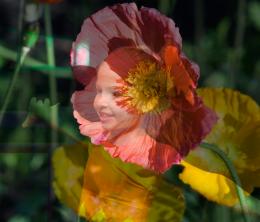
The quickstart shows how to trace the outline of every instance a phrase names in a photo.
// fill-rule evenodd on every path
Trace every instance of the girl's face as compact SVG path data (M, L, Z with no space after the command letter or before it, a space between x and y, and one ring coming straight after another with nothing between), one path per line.
M116 103L116 99L120 96L115 89L116 86L118 86L117 80L119 80L122 78L120 76L110 69L109 65L104 61L100 66L98 70L97 75L96 87L97 93L94 102L94 107L100 119L102 125L104 129L111 132L115 131L119 131L126 130L132 127L138 123L139 117L136 115L128 113L128 112L120 107Z

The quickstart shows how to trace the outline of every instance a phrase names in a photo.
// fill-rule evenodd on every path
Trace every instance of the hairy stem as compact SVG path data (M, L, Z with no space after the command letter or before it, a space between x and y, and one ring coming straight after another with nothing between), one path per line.
M9 86L5 97L4 102L1 108L0 115L0 126L1 126L4 115L6 111L8 105L11 99L12 94L14 89L15 84L18 78L19 73L24 61L30 50L30 48L26 47L22 47L22 49L19 56L18 57L18 61L12 78L11 82Z
M54 44L52 33L51 17L50 8L48 4L47 4L45 5L44 6L44 17L45 21L46 37L46 41L47 59L48 65L54 67L55 65ZM54 75L52 70L50 70L49 79L50 98L51 102L53 105L57 103L57 94L56 79ZM50 110L51 120L51 124L54 125L58 125L58 106L55 106L55 109ZM56 131L55 130L51 130L51 139L52 147L56 147L57 145L58 139L58 135Z
M241 187L241 182L239 177L234 166L225 153L214 144L202 143L201 142L200 147L211 150L212 151L218 155L225 163L231 175L233 181L235 182L236 190L241 208L241 209L243 216L245 222L249 222L249 219L246 212L247 207L246 200L243 190Z

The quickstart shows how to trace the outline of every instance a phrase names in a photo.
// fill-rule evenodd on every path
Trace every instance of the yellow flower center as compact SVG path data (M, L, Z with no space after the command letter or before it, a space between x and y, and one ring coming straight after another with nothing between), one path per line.
M169 96L173 94L174 83L169 71L166 70L156 64L149 61L142 61L133 69L129 71L128 76L124 81L128 84L124 88L124 92L122 96L127 98L127 104L135 108L139 113L143 113L154 112L156 113L161 112L166 109L170 106Z

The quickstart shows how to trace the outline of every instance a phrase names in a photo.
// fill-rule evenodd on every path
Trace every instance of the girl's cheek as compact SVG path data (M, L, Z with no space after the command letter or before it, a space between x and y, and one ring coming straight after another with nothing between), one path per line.
M97 111L98 109L99 99L97 94L94 99L94 101L93 105L95 110Z
M94 98L94 103L93 105L96 110L98 110L102 108L106 108L110 107L113 102L112 98L111 100L111 96L110 94L102 93L97 93L95 99Z

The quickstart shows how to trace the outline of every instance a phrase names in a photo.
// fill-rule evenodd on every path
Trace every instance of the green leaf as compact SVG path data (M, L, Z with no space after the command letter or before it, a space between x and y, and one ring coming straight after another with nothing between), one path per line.
M34 121L38 118L42 119L47 122L50 123L50 115L51 111L57 108L58 104L52 105L51 106L50 100L46 98L47 99L42 100L38 100L34 97L33 97L30 102L28 115L22 125L23 127L27 127L31 126Z
M252 22L259 31L260 29L260 3L255 1L249 3L249 17Z

